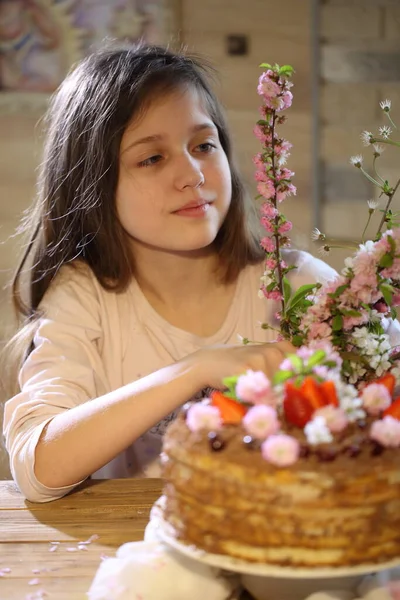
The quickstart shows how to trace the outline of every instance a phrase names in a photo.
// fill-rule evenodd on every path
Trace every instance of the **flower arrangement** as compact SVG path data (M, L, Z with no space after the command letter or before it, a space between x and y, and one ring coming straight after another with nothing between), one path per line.
M287 235L292 227L278 208L287 196L296 192L292 182L293 173L285 166L291 145L278 134L278 128L287 118L280 113L290 107L292 100L291 85L292 67L262 64L267 70L259 78L258 93L262 97L261 118L254 129L264 149L255 157L257 188L263 200L261 222L267 234L261 241L266 252L265 271L261 282L260 295L280 302L278 313L281 336L297 346L309 345L320 339L329 341L342 357L342 376L353 384L369 381L390 371L398 378L400 352L391 346L388 333L389 319L396 318L396 307L400 305L400 230L397 226L396 215L391 209L392 200L400 184L400 178L393 187L378 173L376 161L382 154L385 143L400 147L400 143L391 139L392 129L386 125L380 127L378 137L367 131L362 134L364 144L373 148L373 176L364 169L362 156L351 157L351 163L377 187L386 200L378 230L372 239L365 241L365 234L378 202L369 201L368 219L361 242L353 256L347 258L341 274L333 281L325 285L304 286L293 293L287 275L293 267L288 267L282 258L282 249L291 245ZM337 245L318 230L313 231L313 240L322 243L322 251L327 252ZM397 127L391 117L391 103L387 100L380 105L393 128Z
M201 403L190 406L185 420L192 432L207 431L212 449L219 452L225 445L216 432L227 425L240 425L244 431L243 444L252 444L256 441L265 460L279 467L289 466L313 448L320 448L346 436L346 429L363 428L367 441L373 444L372 455L378 455L386 448L400 448L400 397L395 397L396 382L400 380L400 349L391 346L389 331L391 322L396 316L396 307L400 305L400 230L391 207L393 198L400 184L400 180L393 186L378 173L376 162L381 155L385 144L400 146L400 142L391 139L392 128L397 128L391 117L391 103L386 100L380 105L391 126L381 126L378 137L367 131L362 134L364 144L373 148L373 176L364 169L362 156L351 157L351 163L377 187L386 200L378 230L372 239L365 240L365 235L378 203L372 200L368 204L368 219L359 245L352 256L347 258L342 273L326 284L311 284L292 290L289 273L297 267L285 263L284 252L290 245L289 233L293 226L279 209L285 197L297 193L292 181L294 174L286 165L292 145L277 132L287 119L281 112L290 107L292 102L292 66L261 64L265 70L259 79L258 92L262 99L261 114L254 131L263 148L254 158L258 194L262 198L261 222L266 234L260 242L265 252L265 268L258 295L278 303L277 313L279 338L291 341L298 351L286 357L272 382L261 372L249 372L223 380L227 391L215 391ZM318 230L314 230L313 239L320 244L325 252L338 245ZM343 450L353 457L362 452L359 446L352 444ZM295 429L303 431L302 436L290 434ZM326 460L331 460L335 453L324 454ZM265 322L262 328L271 328Z

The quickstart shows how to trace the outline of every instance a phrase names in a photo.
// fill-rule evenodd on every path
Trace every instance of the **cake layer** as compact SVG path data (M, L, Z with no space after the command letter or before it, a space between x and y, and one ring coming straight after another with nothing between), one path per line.
M178 539L214 553L220 553L250 561L305 567L342 566L383 562L400 556L400 469L397 450L376 451L365 435L354 430L336 444L336 456L327 460L323 453L312 453L289 468L278 468L266 462L257 447L246 447L243 443L244 431L239 427L226 428L221 434L222 449L213 452L206 434L191 433L182 417L169 427L164 443L164 468L166 504L165 519L174 526ZM354 448L355 435L358 445L357 458L345 451L348 446Z

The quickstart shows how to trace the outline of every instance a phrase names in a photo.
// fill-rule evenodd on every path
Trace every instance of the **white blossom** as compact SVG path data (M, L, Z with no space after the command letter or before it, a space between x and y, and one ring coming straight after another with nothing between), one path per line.
M392 133L392 129L388 126L386 125L379 127L379 132L381 136L385 139L389 138Z
M310 444L315 445L323 443L329 443L333 441L332 435L327 425L326 419L322 416L317 416L305 426L304 430L307 440Z
M359 168L362 166L363 162L363 156L361 155L355 155L350 158L350 163L354 166Z
M373 135L372 133L368 131L364 131L361 135L361 139L364 145L367 146L371 145L373 137Z
M391 108L391 100L387 99L384 99L386 100L380 102L380 106L385 112L389 112Z

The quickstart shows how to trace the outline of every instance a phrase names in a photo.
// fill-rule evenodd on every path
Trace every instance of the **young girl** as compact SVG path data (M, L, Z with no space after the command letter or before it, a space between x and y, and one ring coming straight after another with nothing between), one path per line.
M274 343L275 333L258 328L257 323L272 320L276 307L258 298L259 281L263 271L263 256L251 218L252 207L232 158L231 144L222 111L210 88L205 67L193 59L158 47L105 50L86 59L67 77L52 101L37 206L29 218L33 234L15 278L13 290L16 307L26 318L26 324L13 344L25 349L17 394L5 404L4 432L14 478L24 495L32 501L45 502L62 496L87 477L157 476L162 433L180 405L209 387L221 388L223 377L253 369L272 375L291 346L287 343ZM286 258L297 263L294 285L317 279L325 281L334 275L334 270L306 253L293 252ZM240 345L238 334L266 344Z

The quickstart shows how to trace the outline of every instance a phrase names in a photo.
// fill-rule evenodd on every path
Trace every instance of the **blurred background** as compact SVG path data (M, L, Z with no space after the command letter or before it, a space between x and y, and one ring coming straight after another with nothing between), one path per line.
M34 198L36 169L41 159L41 120L51 95L72 65L91 50L101 46L105 39L145 40L178 48L182 45L209 58L219 73L217 91L226 109L234 138L238 160L251 192L255 194L252 157L260 148L252 131L258 116L257 80L261 72L260 62L291 64L295 69L293 106L287 114L289 120L280 133L294 145L288 166L296 173L294 180L299 194L285 202L284 211L294 223L292 239L295 245L316 253L310 238L312 228L317 227L329 235L344 241L358 239L368 216L367 201L378 196L377 190L349 162L350 156L363 153L367 166L372 164L372 151L363 147L359 134L364 130L375 132L386 121L378 102L387 98L392 100L394 118L400 117L400 0L223 0L0 0L0 340L3 344L15 325L9 299L8 283L21 248L21 239L14 235L21 217ZM399 154L389 148L382 158L381 174L394 185L399 176ZM339 270L346 252L338 250L323 258ZM9 477L6 457L0 445L0 478Z

